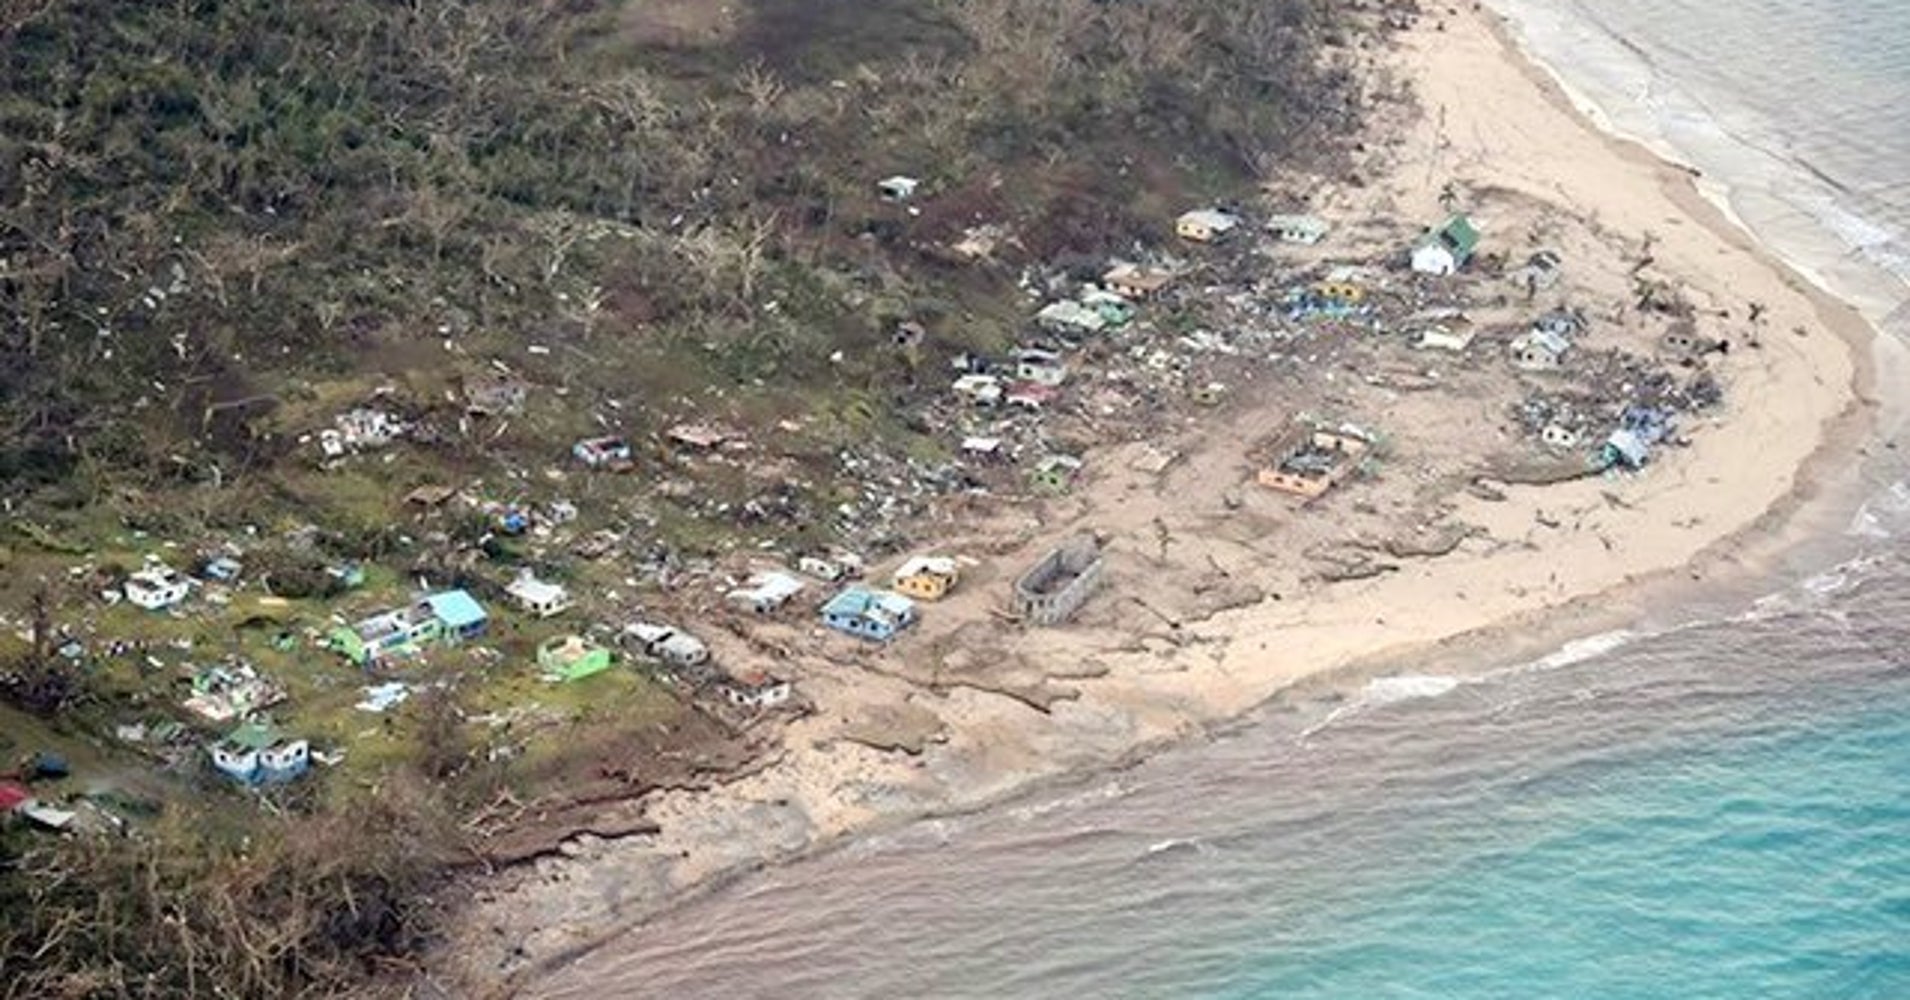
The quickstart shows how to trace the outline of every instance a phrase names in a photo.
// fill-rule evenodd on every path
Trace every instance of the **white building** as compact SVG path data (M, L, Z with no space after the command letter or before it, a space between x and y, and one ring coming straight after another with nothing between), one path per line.
M505 590L524 611L540 618L548 618L568 610L571 606L571 595L565 586L537 579L531 571L524 571Z
M767 614L778 610L797 594L805 589L805 584L799 579L787 573L772 571L753 575L746 586L731 590L726 596L730 602L760 614Z
M125 598L136 606L149 610L161 610L182 602L189 594L190 585L185 576L163 565L155 564L130 575L123 587Z

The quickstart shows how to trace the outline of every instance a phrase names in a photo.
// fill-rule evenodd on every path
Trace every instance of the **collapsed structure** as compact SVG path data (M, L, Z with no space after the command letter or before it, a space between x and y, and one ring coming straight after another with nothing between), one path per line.
M1045 626L1057 625L1071 617L1101 583L1104 562L1097 539L1090 535L1080 535L1054 549L1016 580L1013 592L1013 612L1028 623Z
M1273 460L1257 474L1257 481L1264 487L1312 499L1324 494L1357 469L1360 459L1371 447L1367 440L1351 432L1303 428L1280 439L1272 449Z

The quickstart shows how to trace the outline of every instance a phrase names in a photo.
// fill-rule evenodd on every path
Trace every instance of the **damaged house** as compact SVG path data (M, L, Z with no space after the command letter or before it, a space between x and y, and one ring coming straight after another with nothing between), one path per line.
M1012 610L1016 616L1029 623L1044 626L1057 625L1073 616L1100 584L1104 567L1098 541L1093 536L1081 535L1050 552L1014 582L1012 597Z
M759 670L749 670L738 673L730 674L716 684L724 697L734 705L742 708L765 709L775 708L787 703L793 695L793 687L790 682L769 675Z
M1100 333L1109 325L1109 320L1099 311L1074 300L1059 300L1044 307L1036 314L1035 321L1042 329L1058 334L1079 336Z
M130 574L122 587L124 598L135 606L148 610L162 610L182 602L189 594L190 582L184 575L162 564L152 563L143 569Z
M252 722L238 727L208 749L214 768L245 786L258 786L286 782L301 776L309 769L310 752L307 740L288 737L266 722Z
M1412 270L1423 274L1445 276L1454 274L1463 268L1475 254L1479 241L1479 232L1465 215L1455 214L1420 240L1411 251L1410 260Z
M850 586L832 598L821 608L821 617L825 625L840 632L860 638L881 642L889 641L917 620L915 605L912 600L899 594L858 586Z
M955 559L944 556L915 556L903 563L893 574L893 588L899 592L915 599L933 601L941 599L954 589L961 576Z
M1628 407L1621 415L1618 429L1611 433L1601 451L1599 462L1601 468L1621 468L1635 471L1644 467L1651 459L1652 449L1668 438L1673 430L1672 414L1664 409L1634 405Z
M1152 297L1170 285L1174 279L1173 273L1165 269L1130 263L1122 262L1112 266L1102 277L1102 285L1110 292L1134 301L1144 300Z
M466 411L468 415L489 417L515 415L521 411L529 395L529 384L520 379L500 372L495 372L482 375L465 377L462 387Z
M635 646L645 654L676 668L689 669L702 666L710 661L710 652L706 644L695 636L669 625L639 621L627 624L623 630L624 642Z
M1193 242L1208 243L1219 242L1227 238L1240 224L1239 216L1215 209L1201 209L1183 213L1176 221L1176 233L1180 238Z
M182 703L184 708L210 721L222 723L249 715L283 701L286 695L283 688L264 679L249 665L238 665L233 667L215 666L201 671L192 679L192 694Z
M1323 495L1358 469L1360 462L1371 446L1368 440L1351 432L1321 429L1305 429L1282 438L1271 450L1274 459L1258 473L1257 480L1263 487L1312 499Z
M1561 367L1583 325L1577 314L1564 310L1554 310L1539 317L1527 332L1514 340L1510 346L1513 364L1523 371L1549 371Z
M1282 242L1304 245L1319 244L1329 232L1328 224L1318 217L1310 215L1276 215L1266 219L1265 228Z
M562 585L538 579L533 571L526 569L519 573L505 589L507 594L527 613L539 618L549 618L568 610L572 605L570 592Z
M575 681L603 672L611 667L613 659L609 649L576 635L565 635L548 639L538 646L536 656L537 663L545 679L553 681Z
M488 624L488 616L476 600L463 590L453 590L430 595L409 606L388 611L334 630L328 638L329 646L355 664L370 667L388 660L416 655L428 644L435 642L453 644L481 635Z
M804 590L806 585L799 579L785 572L771 571L752 575L743 587L731 589L725 597L731 604L748 609L758 614L770 614L780 609L795 596Z
M320 431L320 450L326 458L339 458L351 453L382 448L408 433L410 426L384 410L360 407L334 417L334 426Z

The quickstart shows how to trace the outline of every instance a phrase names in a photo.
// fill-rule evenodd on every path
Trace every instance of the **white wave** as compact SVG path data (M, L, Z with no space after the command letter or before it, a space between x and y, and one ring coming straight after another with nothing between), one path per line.
M1549 671L1583 662L1619 649L1641 638L1641 634L1628 629L1617 629L1569 641L1551 654L1501 672L1509 674Z
M1698 189L1714 206L1818 286L1859 307L1872 322L1882 324L1910 293L1910 236L1861 211L1830 188L1802 157L1783 115L1752 107L1747 96L1722 83L1729 75L1706 64L1661 65L1653 56L1662 48L1633 44L1597 4L1499 0L1494 4L1508 14L1521 47L1563 89L1573 104L1602 130L1643 145L1662 158L1699 167Z
M1848 536L1887 540L1896 534L1891 528L1899 524L1910 515L1910 484L1900 481L1868 499L1858 508L1845 532Z
M1212 849L1201 838L1167 838L1151 844L1145 850L1143 857L1151 857L1171 852L1185 851L1200 854L1210 853Z
M1117 780L1103 783L1074 794L1043 799L1015 807L1006 811L1009 817L1020 822L1030 821L1058 810L1073 809L1124 796L1131 791L1126 783Z
M1458 678L1440 675L1398 675L1374 678L1368 682L1361 696L1361 701L1368 706L1375 707L1411 700L1438 697L1450 692L1459 686L1461 682Z

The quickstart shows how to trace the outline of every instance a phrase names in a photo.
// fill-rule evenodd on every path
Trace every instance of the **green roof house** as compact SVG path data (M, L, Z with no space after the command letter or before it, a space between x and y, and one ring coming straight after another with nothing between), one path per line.
M1475 253L1479 239L1479 233L1468 218L1461 214L1454 214L1420 241L1412 251L1411 264L1413 270L1420 273L1443 276L1452 274L1465 266Z
M566 635L547 640L538 647L537 661L546 679L556 681L575 681L604 671L612 665L612 656L608 649L575 635Z

